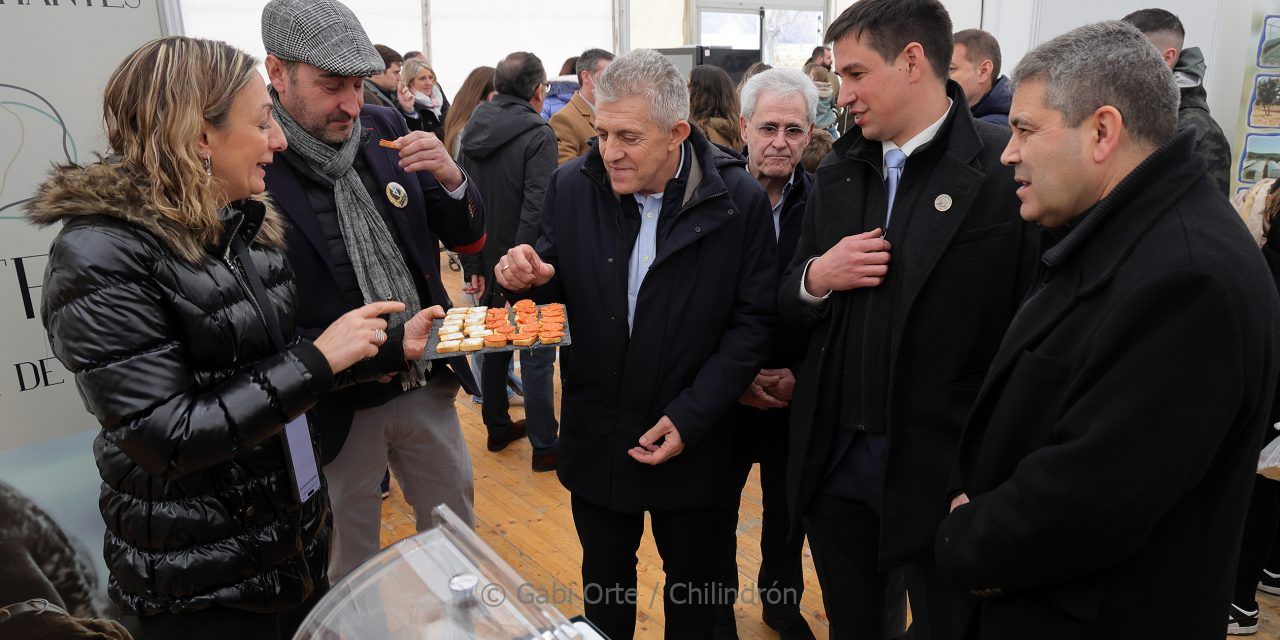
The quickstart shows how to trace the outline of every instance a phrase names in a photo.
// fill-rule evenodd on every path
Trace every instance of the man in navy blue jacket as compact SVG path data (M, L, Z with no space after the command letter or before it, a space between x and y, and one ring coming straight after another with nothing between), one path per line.
M968 105L974 118L1009 127L1008 116L1012 97L1009 79L1001 74L1001 53L999 43L993 35L980 29L967 29L955 33L953 37L953 51L949 69L949 77L960 85L968 101Z
M363 80L384 64L348 8L332 0L272 0L263 11L263 34L276 117L290 144L267 169L266 186L290 224L286 235L288 254L298 280L298 328L304 335L317 333L342 314L373 299L395 299L406 303L406 314L450 304L439 274L439 242L462 254L476 253L484 246L483 221L477 193L434 135L408 131L404 119L390 108L362 105ZM380 512L379 484L389 463L422 529L430 522L429 509L443 502L469 523L472 519L472 470L453 401L461 377L474 390L468 367L436 361L405 361L403 343L423 337L405 334L403 318L393 314L379 356L363 364L383 375L380 381L356 385L320 401L310 416L321 437L321 455L334 515L334 544L328 577L335 582L379 550ZM393 149L380 145L380 140L394 141Z
M574 520L583 549L583 581L587 616L615 640L631 638L635 627L636 554L648 511L666 574L664 601L667 638L710 638L716 604L734 599L723 588L723 561L733 548L738 486L733 469L734 427L726 417L768 358L776 312L776 244L767 195L744 168L742 159L711 144L689 125L687 82L667 59L652 50L635 50L616 59L599 78L596 91L598 145L586 155L559 167L548 188L537 246L517 245L498 261L494 273L501 286L516 293L541 286L532 296L560 298L566 305L572 345L561 349L563 400L558 476L571 493Z

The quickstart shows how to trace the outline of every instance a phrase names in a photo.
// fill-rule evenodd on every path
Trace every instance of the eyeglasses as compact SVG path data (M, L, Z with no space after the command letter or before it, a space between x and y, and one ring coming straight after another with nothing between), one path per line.
M781 130L787 140L793 141L797 141L801 139L808 133L807 129L795 126L789 126ZM764 124L756 127L757 133L761 136L768 139L774 138L780 130L777 126L770 124Z

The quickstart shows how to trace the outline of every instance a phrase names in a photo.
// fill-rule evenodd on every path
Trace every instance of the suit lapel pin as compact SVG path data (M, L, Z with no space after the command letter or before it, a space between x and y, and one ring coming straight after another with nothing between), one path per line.
M953 206L953 200L951 196L947 194L940 194L934 201L934 206L937 211L945 213Z
M386 187L386 196L390 203L399 208L405 208L408 203L408 195L403 186L396 182L389 182Z

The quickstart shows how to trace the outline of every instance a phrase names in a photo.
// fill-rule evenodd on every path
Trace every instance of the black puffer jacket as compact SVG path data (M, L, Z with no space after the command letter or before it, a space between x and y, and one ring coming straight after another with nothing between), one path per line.
M335 383L326 360L312 344L300 340L278 353L249 295L227 263L229 234L215 247L202 247L190 233L148 209L143 193L125 171L109 163L58 169L29 206L31 221L38 225L65 224L51 248L43 289L42 318L56 357L74 374L83 402L103 427L93 446L102 480L100 506L107 529L104 548L111 596L126 610L139 613L185 612L216 604L259 612L280 612L304 602L324 578L331 528L325 490L299 506L286 465L281 426L310 408ZM245 238L286 336L294 335L294 277L281 249L283 234L279 218L257 201L245 201L223 223Z

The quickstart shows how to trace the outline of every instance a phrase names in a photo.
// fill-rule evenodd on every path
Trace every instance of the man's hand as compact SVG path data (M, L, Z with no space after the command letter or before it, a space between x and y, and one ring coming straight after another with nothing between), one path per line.
M457 189L463 182L464 178L461 171L442 143L432 132L413 131L395 141L400 154L399 166L407 172L427 171L449 191Z
M756 379L756 384L760 385L766 393L779 400L789 403L793 397L796 379L792 371L786 367L781 369L762 369Z
M763 369L759 372L747 391L740 396L738 403L762 410L776 409L788 406L792 399L795 383L795 378L790 369Z
M423 310L408 320L404 326L403 344L405 359L410 362L418 360L424 352L434 320L446 316L441 306L437 305Z
M816 297L822 297L833 291L844 291L857 288L878 286L887 274L888 269L890 244L882 238L882 229L876 229L864 233L845 237L820 257L809 264L804 285L807 292Z
M663 416L654 427L647 431L639 440L639 446L628 450L628 454L634 459L642 463L652 465L658 465L680 454L685 448L677 428L668 417ZM663 440L661 446L654 444L659 440Z
M954 512L959 507L969 503L969 499L965 493L961 493L952 499L949 512Z
M542 261L530 245L524 244L512 248L495 265L494 273L498 284L508 291L518 293L546 284L555 275L555 267Z
M470 276L469 285L463 287L462 292L478 299L484 295L486 282L485 277L477 274Z
M761 386L757 382L753 382L746 391L742 394L738 400L740 404L761 410L765 410L776 409L786 407L789 403L775 397L770 394Z

